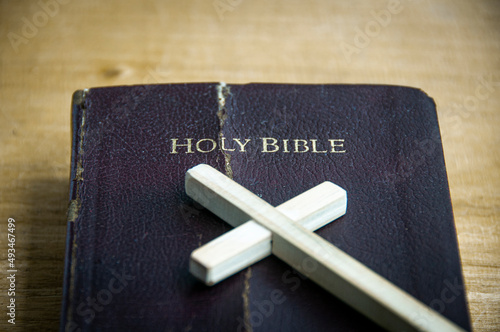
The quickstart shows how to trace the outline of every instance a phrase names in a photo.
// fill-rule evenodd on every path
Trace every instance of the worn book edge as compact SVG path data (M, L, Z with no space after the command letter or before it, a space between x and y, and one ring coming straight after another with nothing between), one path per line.
M72 149L70 175L70 186L69 205L67 215L67 234L65 251L63 297L60 324L60 331L70 330L72 312L73 308L71 302L73 297L76 265L76 236L74 224L78 217L81 208L80 193L80 187L83 180L83 146L85 131L85 99L88 89L75 91L72 97L71 131L72 139Z

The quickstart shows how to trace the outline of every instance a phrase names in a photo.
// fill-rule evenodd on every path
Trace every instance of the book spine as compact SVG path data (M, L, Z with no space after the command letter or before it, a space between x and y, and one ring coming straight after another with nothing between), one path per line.
M71 305L71 297L74 274L75 262L75 232L74 224L78 216L80 207L79 188L82 178L82 152L84 132L85 116L85 98L88 90L78 90L73 94L72 101L71 131L72 139L72 144L70 176L69 204L67 216L67 230L64 269L63 294L60 327L60 332L64 331L71 330L70 326L72 310Z

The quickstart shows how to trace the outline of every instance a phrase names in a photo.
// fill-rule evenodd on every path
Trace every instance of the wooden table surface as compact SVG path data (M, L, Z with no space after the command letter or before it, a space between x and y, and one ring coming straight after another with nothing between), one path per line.
M0 285L0 331L14 328L7 321L7 219L16 219L16 328L27 331L52 331L58 328L62 290L70 152L70 104L72 92L77 89L100 86L146 83L223 81L233 83L258 82L313 83L381 83L419 87L436 99L471 317L475 331L500 331L500 148L500 1L430 1L425 0L377 1L265 1L261 0L169 1L110 1L40 0L16 1L0 0L0 251L2 274Z

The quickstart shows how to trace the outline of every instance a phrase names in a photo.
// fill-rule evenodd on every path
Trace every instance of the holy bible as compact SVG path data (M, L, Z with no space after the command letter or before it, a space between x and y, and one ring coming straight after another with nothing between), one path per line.
M406 87L374 85L319 85L194 83L96 88L74 92L72 109L72 142L71 181L61 331L103 331L126 330L163 331L360 331L381 329L371 321L272 255L213 286L206 286L189 273L189 259L192 251L232 228L186 195L184 185L186 171L201 162L214 167L273 205L277 206L324 181L330 181L347 190L347 214L316 231L319 235L436 311L467 330L471 329L437 117L433 100L420 90ZM425 319L415 312L414 320Z

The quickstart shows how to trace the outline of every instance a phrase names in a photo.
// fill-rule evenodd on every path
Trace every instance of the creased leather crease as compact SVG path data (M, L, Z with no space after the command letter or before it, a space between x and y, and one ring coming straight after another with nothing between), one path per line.
M219 141L220 146L222 146L222 139L224 136L224 126L228 116L228 109L227 104L232 95L231 94L230 87L221 81L217 87L218 97L218 110L217 115L220 124ZM245 275L244 286L242 294L244 321L245 327L248 332L252 332L252 328L250 322L250 318L249 297L250 289L251 267L248 267ZM233 177L233 171L231 165L231 155L225 150L221 149L225 160L225 171L227 176L232 179Z
M219 143L221 146L222 139L224 136L223 132L226 118L227 120L227 108L226 103L227 97L231 95L230 89L231 88L221 81L217 87L218 97L218 109L217 116L219 120L220 125L219 138ZM225 159L225 171L227 176L232 179L233 177L233 173L230 162L231 161L231 157L228 152L221 149Z

